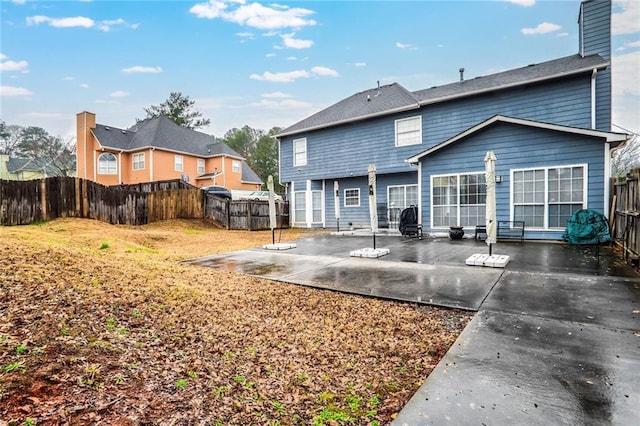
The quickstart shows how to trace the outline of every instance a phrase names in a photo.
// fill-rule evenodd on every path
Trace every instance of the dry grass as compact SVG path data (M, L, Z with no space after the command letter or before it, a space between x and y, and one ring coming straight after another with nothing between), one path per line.
M421 384L470 319L470 313L353 296L263 280L226 271L178 263L189 258L243 249L271 242L271 232L244 232L220 230L197 221L170 221L141 227L115 226L87 220L65 219L39 225L0 228L0 419L15 425L33 420L33 424L258 424L263 425L310 424L388 424ZM300 230L283 231L282 241L300 238Z

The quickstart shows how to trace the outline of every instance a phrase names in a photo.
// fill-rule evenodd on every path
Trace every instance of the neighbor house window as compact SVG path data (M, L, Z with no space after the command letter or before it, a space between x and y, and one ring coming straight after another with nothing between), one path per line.
M422 117L420 116L408 118L395 121L395 145L399 147L404 146L420 144L422 143Z
M307 141L305 137L301 139L296 139L293 141L294 155L294 166L303 166L307 164L307 145L306 147Z
M115 156L111 153L104 153L99 156L98 161L98 174L117 174L117 161Z
M204 174L205 172L205 160L203 159L197 159L197 173L200 174Z
M344 189L344 207L360 207L360 188L354 188L352 189Z
M433 227L460 226L474 226L485 223L486 195L485 173L475 173L473 174L461 174L438 176L432 176L431 180L432 186L432 219Z
M297 223L306 223L306 192L301 191L299 192L295 192L294 220Z
M235 173L240 173L241 171L241 162L236 160L233 160L232 163L232 172Z
M141 170L145 169L145 154L143 153L139 153L137 154L133 154L133 170Z
M525 222L525 226L533 228L552 229L565 229L568 219L577 211L585 208L586 176L586 165L520 170L513 170L512 178L513 220Z
M175 171L177 171L182 172L184 168L183 163L183 156L181 155L175 155L174 160L174 167Z

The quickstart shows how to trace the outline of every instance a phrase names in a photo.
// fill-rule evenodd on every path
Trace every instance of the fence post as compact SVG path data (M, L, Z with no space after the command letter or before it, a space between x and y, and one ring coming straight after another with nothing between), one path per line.
M48 218L47 204L46 183L46 178L40 179L41 201L42 220L46 221Z

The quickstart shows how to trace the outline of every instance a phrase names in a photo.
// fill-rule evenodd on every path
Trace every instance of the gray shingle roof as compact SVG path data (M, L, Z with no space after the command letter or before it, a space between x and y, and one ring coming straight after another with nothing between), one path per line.
M610 64L599 55L581 56L577 54L562 58L463 81L411 92L396 83L360 92L298 122L280 132L277 137L292 135L305 131L309 131L418 108L421 106L508 88L589 72L596 68L601 70Z
M165 116L161 116L140 121L128 129L123 129L97 124L96 128L92 130L95 137L103 147L117 150L132 151L153 147L170 151L194 155L205 158L221 155L225 155L242 159L241 155L224 143L216 142L214 137L201 132L181 127Z
M260 177L249 167L246 161L242 161L242 166L241 170L242 172L241 181L245 183L251 183L262 184L264 183Z

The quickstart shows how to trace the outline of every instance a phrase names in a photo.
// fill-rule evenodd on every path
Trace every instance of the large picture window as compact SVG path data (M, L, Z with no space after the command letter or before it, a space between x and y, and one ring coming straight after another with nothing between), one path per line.
M104 174L113 175L117 174L117 161L115 156L111 153L104 153L99 156L98 161L98 174Z
M431 180L432 188L432 227L460 226L474 226L485 223L486 195L485 173L475 173L473 174L462 174L438 176L433 176Z
M395 131L396 141L395 145L399 147L420 144L422 143L422 117L420 116L408 118L395 121Z
M353 188L351 189L344 189L344 207L360 207L360 188Z
M569 218L577 211L585 208L586 176L586 166L582 165L519 170L512 171L513 220L524 221L526 227L545 229L564 229Z
M296 139L293 141L294 157L294 166L303 166L307 164L307 141L305 137L301 139Z
M138 154L133 154L133 170L141 170L145 169L145 154L143 153L136 153Z

